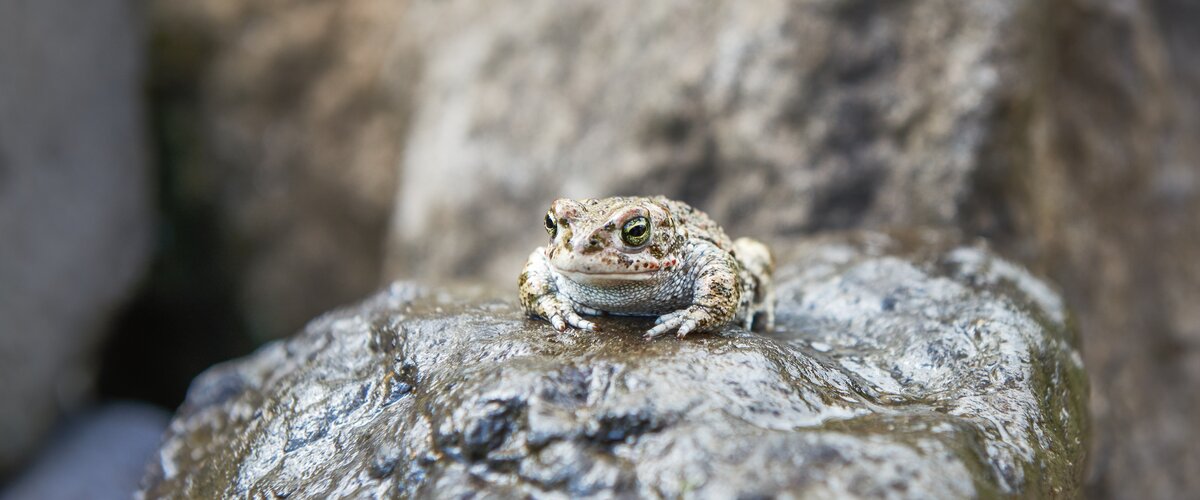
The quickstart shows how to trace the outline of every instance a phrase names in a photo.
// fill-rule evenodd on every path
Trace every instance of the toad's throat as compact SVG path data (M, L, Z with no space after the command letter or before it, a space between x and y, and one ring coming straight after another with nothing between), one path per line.
M650 270L635 272L584 271L563 269L559 268L558 272L562 274L569 279L580 282L601 283L601 282L640 281L653 280L657 275L659 270Z

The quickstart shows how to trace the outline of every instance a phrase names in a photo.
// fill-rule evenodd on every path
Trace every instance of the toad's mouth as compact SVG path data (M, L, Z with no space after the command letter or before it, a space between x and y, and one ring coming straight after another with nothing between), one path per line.
M588 282L607 281L640 281L652 279L657 275L658 269L633 272L586 271L576 270L570 270L558 268L558 272L564 275L568 278L574 281Z

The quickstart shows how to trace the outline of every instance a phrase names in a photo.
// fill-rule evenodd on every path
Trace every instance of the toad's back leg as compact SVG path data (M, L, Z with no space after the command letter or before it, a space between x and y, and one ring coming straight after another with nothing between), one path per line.
M741 302L738 312L744 314L744 327L748 330L754 326L756 316L761 314L762 318L758 323L761 329L768 331L774 327L774 299L772 279L774 268L773 258L768 247L759 241L748 238L739 238L733 242L733 254L741 266L741 277L742 287Z

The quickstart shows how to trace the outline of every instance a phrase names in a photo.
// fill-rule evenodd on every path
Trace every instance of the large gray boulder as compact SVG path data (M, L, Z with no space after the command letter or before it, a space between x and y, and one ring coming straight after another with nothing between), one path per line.
M1021 2L877 2L858 0L838 2L653 2L622 0L582 2L414 2L403 25L415 41L421 65L392 227L390 269L395 275L439 279L450 276L506 283L540 229L537 223L552 198L632 194L663 194L703 208L719 221L738 224L734 231L754 235L793 234L834 227L953 223L972 193L974 172L985 163L1007 158L987 153L999 106L1023 92L1017 48L1022 43Z
M511 291L497 295L478 290L450 290L399 283L360 304L322 316L293 338L268 345L252 356L215 367L197 379L171 426L141 494L156 498L392 496L459 496L483 490L511 496L605 496L609 495L733 497L793 492L823 497L850 495L953 498L1007 494L1069 496L1080 493L1087 433L1086 383L1077 343L1057 294L1024 271L976 247L944 246L932 237L861 234L836 239L790 243L780 250L778 329L763 336L732 327L721 333L647 341L640 337L649 319L600 318L603 333L555 332L547 323L524 318Z
M151 245L152 217L141 99L143 62L138 17L129 1L16 0L0 2L0 148L0 473L11 467L31 450L62 410L73 409L90 391L94 377L93 357L108 319L127 297L146 266Z
M551 197L639 193L668 194L705 208L735 232L764 239L836 227L929 224L987 237L1003 253L1059 283L1084 335L1096 428L1089 497L1181 497L1200 489L1200 397L1200 236L1200 40L1198 3L1188 0L945 1L685 2L576 1L330 2L228 0L156 1L152 10L174 10L179 16L153 16L161 39L176 44L165 65L190 68L171 81L195 88L196 109L178 121L196 128L204 146L183 173L217 174L221 224L245 258L224 268L241 270L239 304L262 333L276 334L375 285L388 211L392 210L387 277L485 280L507 287L537 230L537 220ZM187 59L198 46L208 59Z
M441 279L450 276L506 283L531 239L539 236L536 220L552 197L663 193L703 208L735 231L764 239L837 227L933 225L988 237L1000 251L1057 281L1078 318L1095 393L1091 406L1098 427L1090 496L1175 498L1200 490L1200 397L1200 209L1200 6L1190 0L930 1L704 2L415 1L402 24L415 38L422 63L392 229L389 269L393 276Z

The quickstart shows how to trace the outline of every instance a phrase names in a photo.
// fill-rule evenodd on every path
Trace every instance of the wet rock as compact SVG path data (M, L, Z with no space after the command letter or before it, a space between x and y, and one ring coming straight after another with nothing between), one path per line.
M482 278L507 287L550 197L658 192L695 203L749 237L768 238L829 228L929 223L988 237L999 251L1054 279L1077 315L1094 389L1092 412L1098 427L1089 496L1176 498L1200 489L1200 397L1200 237L1200 53L1197 4L1188 0L1017 2L715 2L700 7L684 2L405 2L202 1L150 3L173 15L151 17L174 48L210 50L200 62L187 51L165 51L162 65L191 68L171 77L168 87L200 87L181 98L201 107L168 112L204 139L190 172L214 173L221 204L221 229L235 227L235 241L209 252L220 267L249 271L233 294L259 331L274 335L374 285L384 233L390 229L388 276L433 280ZM422 71L412 71L406 37L414 35ZM388 169L398 163L401 196L393 198ZM233 267L222 251L250 252ZM351 207L329 219L325 205ZM393 224L383 215L395 204ZM404 124L412 107L416 125ZM296 286L301 277L319 286Z
M558 196L661 193L693 203L746 235L762 238L840 227L930 224L988 237L999 251L1060 283L1087 339L1084 349L1095 393L1091 406L1098 428L1089 496L1177 498L1200 490L1200 379L1200 182L1200 4L1190 0L1016 2L845 2L656 2L652 8L641 2L415 2L408 20L424 60L389 248L392 276L440 279L450 276L508 282L510 261L521 259L549 200Z
M61 411L74 409L91 390L96 373L91 362L109 317L122 305L147 265L152 241L152 212L141 97L143 55L139 47L140 24L131 0L104 0L82 3L58 0L19 0L0 2L0 126L0 473L6 472L30 452Z
M555 332L545 323L524 318L510 293L442 289L399 283L361 304L322 316L293 338L268 345L249 358L217 366L197 379L171 426L142 493L150 497L289 496L455 496L483 490L504 495L645 495L767 496L784 491L825 496L959 497L1003 493L1039 496L1079 494L1087 435L1086 386L1081 360L1060 299L1038 279L979 248L944 244L935 238L860 234L779 245L779 330L762 336L738 329L648 342L639 337L649 319L599 318L603 333Z

